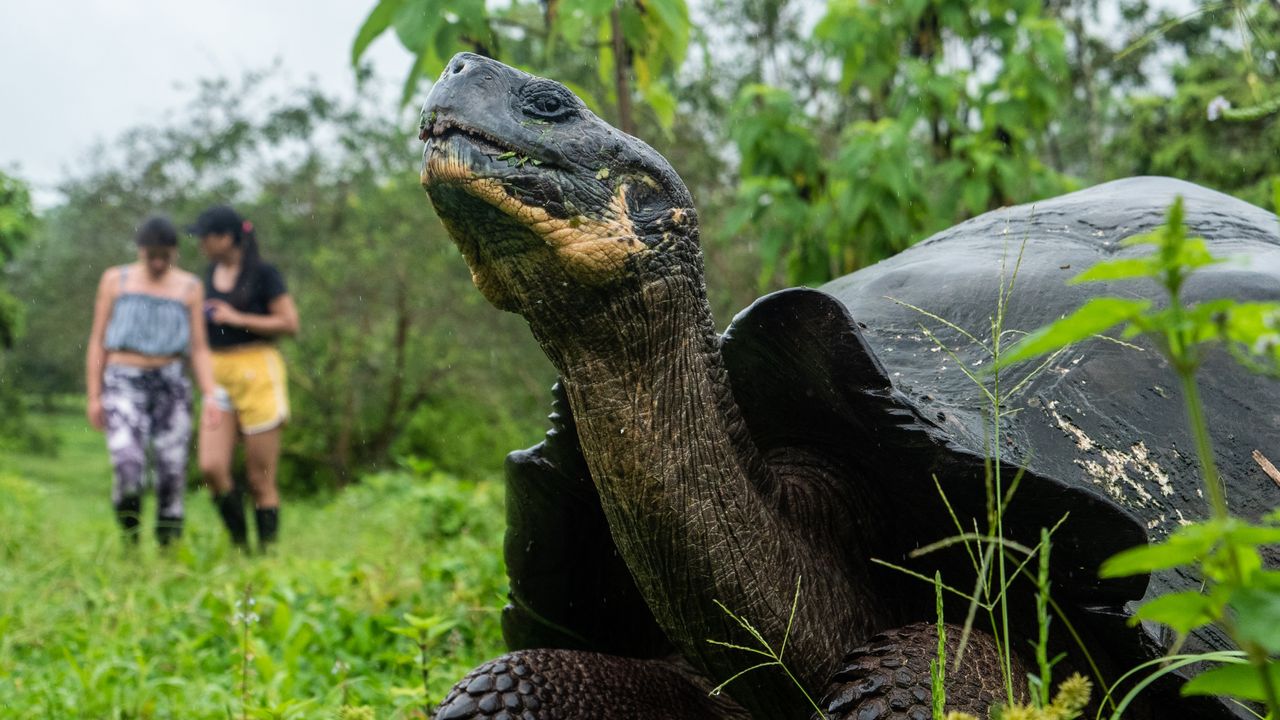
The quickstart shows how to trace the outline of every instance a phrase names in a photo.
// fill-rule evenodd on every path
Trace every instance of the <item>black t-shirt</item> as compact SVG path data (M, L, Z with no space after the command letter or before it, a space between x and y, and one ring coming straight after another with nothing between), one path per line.
M217 290L213 284L214 263L208 266L204 279L206 298L226 301L238 311L261 315L270 315L270 303L288 291L283 278L277 269L271 264L260 262L249 272L241 271L231 292L224 293ZM254 333L244 328L215 323L206 315L209 343L212 349L227 348L252 343L271 342L272 338Z

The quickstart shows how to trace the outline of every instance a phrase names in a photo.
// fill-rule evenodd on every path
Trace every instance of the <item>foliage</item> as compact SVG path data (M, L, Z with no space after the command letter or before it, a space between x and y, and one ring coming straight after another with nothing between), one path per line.
M8 356L11 349L23 333L26 316L21 301L8 290L10 283L6 276L10 263L19 250L28 242L39 225L32 206L29 189L20 179L0 172L0 447L53 450L50 437L31 426L27 419L25 405Z
M816 25L803 19L807 5L786 0L716 0L707 11L724 32L714 33L715 47L700 60L701 76L676 91L690 122L696 122L727 171L703 216L727 219L708 224L713 253L759 253L752 266L759 287L820 282L891 254L929 234L987 209L1131 174L1166 174L1203 183L1263 205L1266 177L1280 173L1280 155L1256 150L1278 146L1276 115L1254 112L1252 121L1210 123L1206 105L1221 94L1241 108L1262 106L1279 96L1275 37L1280 37L1275 4L1232 0L1200 3L1191 17L1180 17L1160 2L1069 0L967 3L917 0L893 3L830 0ZM735 197L731 207L719 200L726 191ZM722 144L737 152L716 152Z
M1077 275L1072 282L1150 278L1157 280L1170 298L1166 309L1153 309L1151 300L1096 298L1071 315L1026 336L999 362L1007 365L1058 349L1122 325L1127 336L1145 334L1154 337L1179 379L1212 514L1210 519L1180 528L1163 542L1127 550L1109 559L1101 568L1102 577L1118 577L1174 568L1190 568L1206 582L1203 590L1162 595L1141 606L1132 621L1157 621L1182 634L1206 625L1221 625L1248 657L1249 664L1230 664L1199 674L1182 690L1187 694L1224 694L1265 702L1273 715L1280 707L1280 666L1271 658L1280 652L1280 572L1264 569L1260 547L1280 542L1280 511L1266 516L1261 523L1251 523L1230 515L1216 465L1195 376L1206 343L1224 343L1253 365L1280 373L1280 303L1247 303L1214 299L1187 308L1181 300L1181 290L1188 276L1199 268L1221 261L1210 254L1203 238L1187 238L1182 200L1178 198L1170 209L1166 224L1154 231L1128 239L1125 243L1154 245L1153 255L1102 262Z
M992 208L1056 193L1068 184L1040 162L1041 139L1060 103L1060 87L1067 70L1062 29L1031 0L972 3L938 0L891 3L833 0L813 32L819 53L840 65L839 79L813 101L788 88L747 85L739 95L731 134L743 159L737 209L728 233L738 233L750 225L759 238L765 280L781 267L790 283L817 283L846 273L897 252L929 232Z
M587 52L596 59L598 87L610 89L622 129L632 132L629 85L633 77L638 92L665 128L671 126L676 105L668 79L684 61L691 29L685 0L548 0L544 2L518 2L492 7L478 0L379 0L358 32L352 48L352 65L356 65L373 40L390 29L416 59L403 84L402 103L410 102L422 77L440 71L453 53L466 50L538 69L547 68L559 54ZM583 98L593 104L589 91Z
M1234 0L1201 3L1185 18L1158 3L1140 1L1052 0L1042 3L869 2L833 0L810 35L785 23L787 2L765 3L778 8L776 27L749 19L741 22L770 32L768 46L747 45L745 55L717 64L717 72L740 80L727 131L741 157L736 206L724 234L757 249L762 257L761 285L816 283L891 254L933 231L989 208L1129 174L1164 174L1199 182L1263 206L1268 178L1280 173L1280 155L1257 150L1280 146L1280 114L1264 112L1279 96L1280 11L1275 4ZM1239 107L1211 122L1208 106L1222 97ZM795 58L788 68L760 66L775 57ZM737 4L750 10L760 3L743 0Z
M360 468L389 465L394 456L423 456L445 470L498 465L503 452L538 437L543 389L553 381L551 372L514 317L492 314L470 287L470 279L411 172L412 121L398 122L362 101L348 107L314 90L301 90L282 98L269 96L261 78L203 84L190 109L161 128L137 128L121 138L116 152L99 152L97 164L64 184L65 203L49 211L45 222L22 257L15 292L29 305L32 332L15 350L15 370L25 388L50 393L76 392L82 382L83 354L97 278L106 267L129 259L133 223L159 208L182 221L212 202L231 202L256 223L265 258L281 268L301 314L300 336L281 342L289 366L293 423L286 433L282 477L287 484L315 489L351 481ZM496 346L492 337L520 338ZM184 243L184 260L196 253ZM466 387L466 404L456 399Z
M290 502L278 554L245 558L231 549L212 506L194 494L188 498L188 522L183 542L165 554L146 541L136 549L119 542L106 495L109 467L102 436L89 430L76 400L39 421L56 429L65 446L60 460L21 454L0 455L0 645L0 702L6 718L182 718L376 717L386 720L421 717L467 669L500 652L501 640L495 601L503 595L501 483L495 478L462 479L436 471L424 476L399 470L375 475L335 497ZM429 649L430 683L424 694L420 653L395 633L408 621L435 615L449 627ZM241 705L241 685L245 678L247 704Z
M1103 170L1107 176L1162 174L1202 183L1262 206L1269 200L1269 180L1280 173L1280 155L1259 149L1280 147L1280 113L1275 111L1280 94L1280 44L1280 9L1275 3L1231 0L1200 3L1196 13L1183 17L1156 16L1154 29L1143 38L1143 49L1182 59L1171 67L1172 92L1141 88L1125 95L1111 124L1115 129L1101 153L1106 160Z
M403 617L405 624L391 628L390 632L411 639L418 650L418 668L421 674L422 688L422 703L429 707L431 695L430 673L432 653L440 647L441 641L457 626L457 620L437 615L426 617L420 617L406 612Z
M37 223L31 203L29 190L21 180L0 172L0 270L12 259L20 247L28 241ZM20 304L0 286L0 351L10 349L22 331L23 316Z

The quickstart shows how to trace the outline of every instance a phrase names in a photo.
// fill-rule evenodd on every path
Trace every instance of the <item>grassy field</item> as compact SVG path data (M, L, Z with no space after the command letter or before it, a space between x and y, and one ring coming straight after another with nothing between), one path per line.
M506 586L501 554L501 486L497 479L463 480L428 471L375 474L335 499L285 502L279 551L269 557L244 557L230 548L206 494L193 490L188 496L186 536L180 545L162 553L151 537L152 498L147 497L143 543L131 549L119 538L109 503L110 470L101 434L92 432L76 409L32 419L56 430L61 446L57 457L0 454L0 704L5 718L420 718L466 670L501 650L498 616Z

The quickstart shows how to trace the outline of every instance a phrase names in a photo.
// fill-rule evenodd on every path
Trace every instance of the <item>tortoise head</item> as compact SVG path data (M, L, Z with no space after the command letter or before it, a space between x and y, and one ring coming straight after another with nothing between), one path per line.
M461 53L452 58L424 104L420 138L426 142L421 178L435 208L468 263L476 286L493 305L529 316L541 311L564 312L600 293L615 294L678 267L701 273L695 217L689 192L667 161L644 142L618 131L593 114L578 97L560 83L534 76L477 54Z

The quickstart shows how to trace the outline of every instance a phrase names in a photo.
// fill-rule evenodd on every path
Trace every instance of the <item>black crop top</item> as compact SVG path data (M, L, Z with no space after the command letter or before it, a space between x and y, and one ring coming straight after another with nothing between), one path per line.
M241 271L231 292L224 293L217 290L213 284L214 263L208 266L204 278L206 298L226 301L237 310L248 314L270 315L270 303L287 292L283 277L273 265L259 262L255 269L249 272ZM205 315L210 347L214 349L233 347L252 343L271 342L273 338L252 332L244 328L215 323Z

